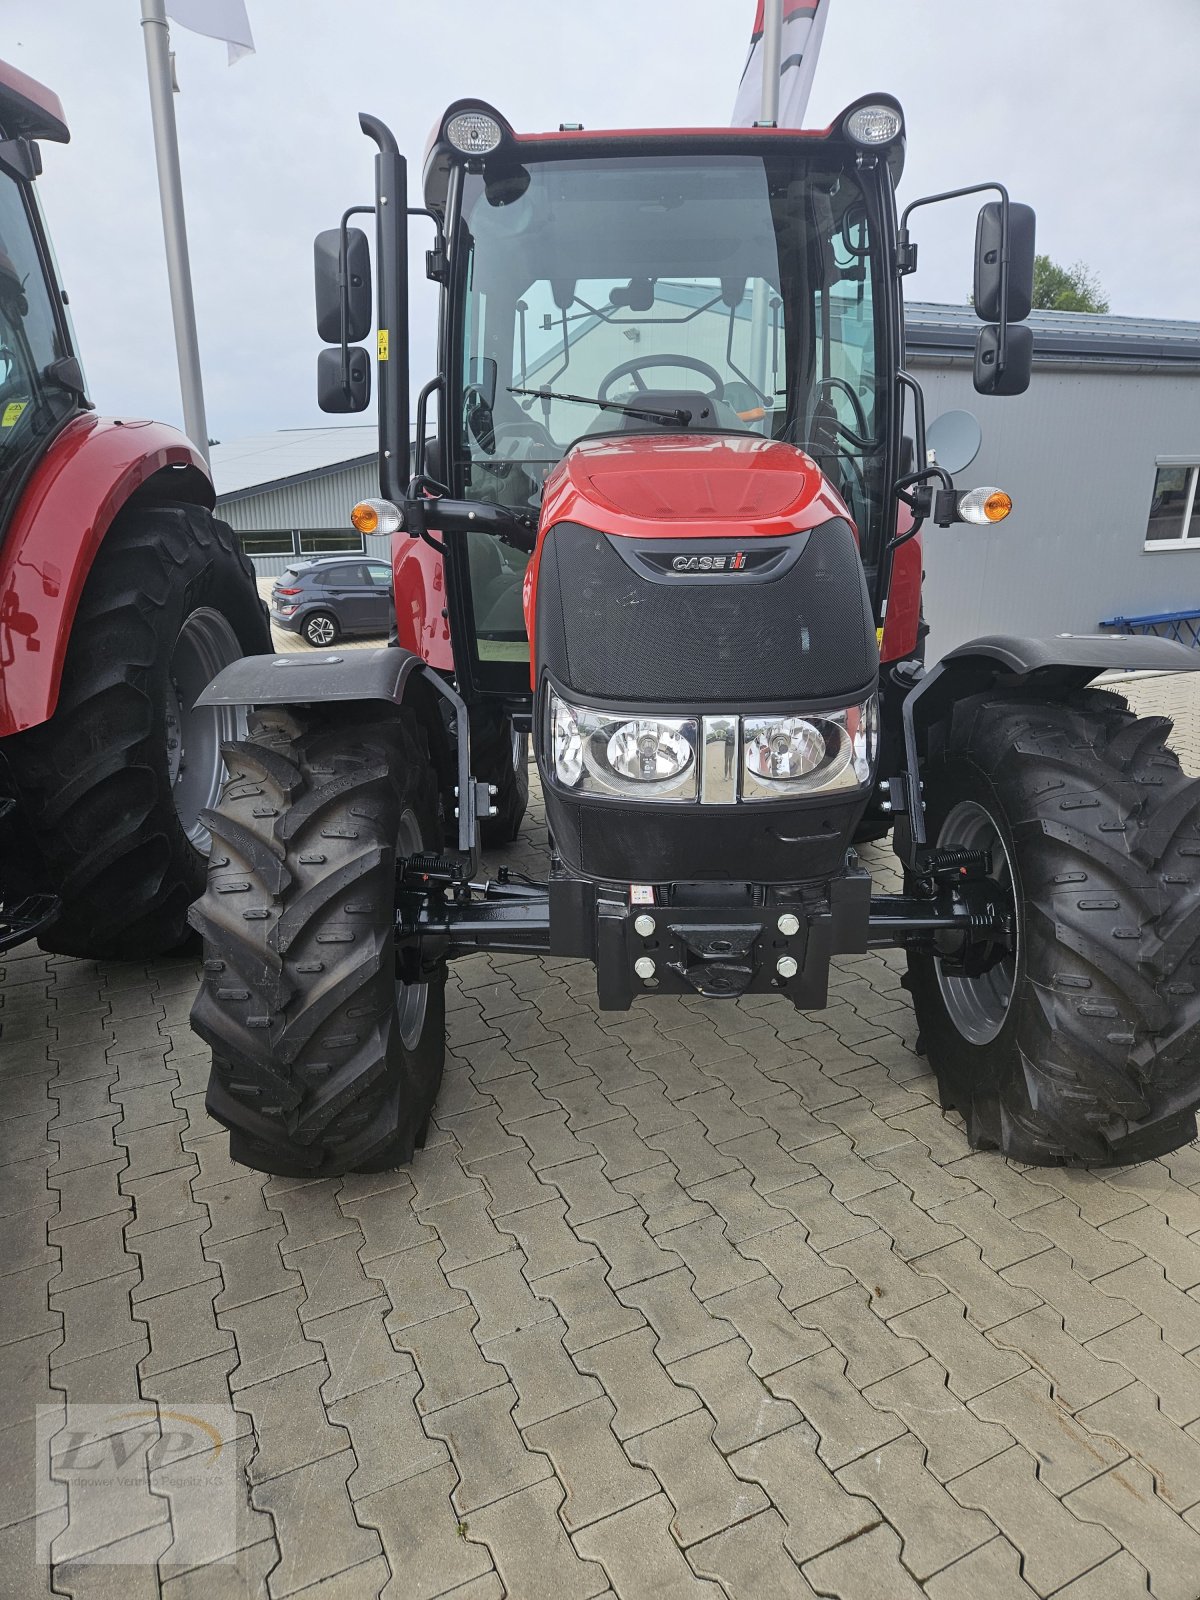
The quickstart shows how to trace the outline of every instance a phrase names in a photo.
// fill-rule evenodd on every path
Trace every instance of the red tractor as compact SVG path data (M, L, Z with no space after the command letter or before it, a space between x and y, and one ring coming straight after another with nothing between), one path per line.
M210 837L202 816L220 791L221 743L239 733L238 713L194 704L213 675L244 654L271 650L269 628L250 567L227 526L213 517L214 492L204 458L183 435L159 423L98 418L89 399L34 186L42 165L36 140L69 140L58 97L11 66L0 63L0 951L35 935L45 950L95 958L144 959L170 950L188 938L187 909L203 888Z
M917 265L895 194L904 161L904 116L885 94L854 103L823 132L769 128L520 135L490 105L451 105L432 138L422 204L407 202L406 162L381 122L361 118L377 147L375 205L355 208L316 244L320 403L329 411L361 411L378 373L381 498L354 509L357 526L394 534L399 648L240 661L218 676L202 700L216 708L253 708L247 736L228 750L207 889L192 918L205 941L203 986L192 1019L214 1052L208 1108L229 1130L235 1160L298 1177L405 1163L422 1142L443 1071L444 988L448 959L477 950L539 952L594 962L601 1008L626 1009L637 996L778 994L804 1009L824 1004L831 956L897 945L944 1105L959 1108L974 1145L1033 1163L1132 1163L1194 1138L1200 1097L1200 784L1182 774L1163 719L1137 720L1117 696L1089 686L1107 668L1196 669L1197 659L1177 644L1139 637L983 638L923 667L921 526L988 523L1004 517L1008 496L985 488L960 493L927 438L921 388L906 371L902 279ZM976 233L977 389L986 395L1018 395L1030 382L1034 216L996 184ZM479 877L481 828L514 806L513 750L506 771L496 730L532 737L551 835L549 881ZM442 288L438 373L420 392L409 481L407 215L435 225L427 272ZM902 872L902 892L881 894L854 847L889 833ZM375 212L375 351L360 345L372 326L372 258L353 210Z

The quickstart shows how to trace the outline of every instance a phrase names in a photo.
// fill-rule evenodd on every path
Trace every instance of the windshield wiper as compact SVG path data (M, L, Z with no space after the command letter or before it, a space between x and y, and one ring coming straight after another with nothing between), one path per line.
M684 409L654 409L621 402L599 400L595 398L559 392L547 389L509 388L507 392L516 396L528 396L549 400L555 400L592 406L602 410L618 411L626 415L687 427L692 422L692 412Z

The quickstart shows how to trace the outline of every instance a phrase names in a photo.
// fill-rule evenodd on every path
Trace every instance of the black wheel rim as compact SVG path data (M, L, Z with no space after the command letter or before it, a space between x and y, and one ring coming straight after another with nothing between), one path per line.
M1020 966L1022 936L1015 875L1009 849L1001 829L991 813L977 801L962 801L951 809L938 833L938 848L991 852L992 876L1013 901L1015 934L1012 948L982 975L970 977L947 970L942 958L935 958L938 982L948 1016L961 1036L976 1047L991 1043L1001 1032L1010 1012Z

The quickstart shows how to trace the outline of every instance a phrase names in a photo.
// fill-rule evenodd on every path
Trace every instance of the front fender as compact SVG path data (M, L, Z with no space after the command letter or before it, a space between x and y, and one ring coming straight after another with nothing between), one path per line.
M926 846L920 774L921 757L927 750L929 730L946 718L957 701L988 691L1001 682L1038 689L1048 700L1084 687L1105 671L1200 672L1200 653L1172 640L1142 635L1061 635L1046 639L996 635L969 641L945 655L921 680L903 702L902 715L905 752L904 801L896 820L895 848L902 861L920 871Z
M160 473L164 500L215 502L205 459L182 434L162 423L107 419L88 414L74 419L55 436L33 471L14 510L0 548L0 738L49 720L56 707L68 642L84 585L104 538L123 505Z

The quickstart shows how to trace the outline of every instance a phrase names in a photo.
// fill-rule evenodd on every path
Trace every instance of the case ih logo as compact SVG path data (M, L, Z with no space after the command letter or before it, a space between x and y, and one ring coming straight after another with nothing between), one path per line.
M680 573L715 572L735 572L746 570L748 566L748 557L743 551L730 554L710 555L675 555L670 562L670 570Z

